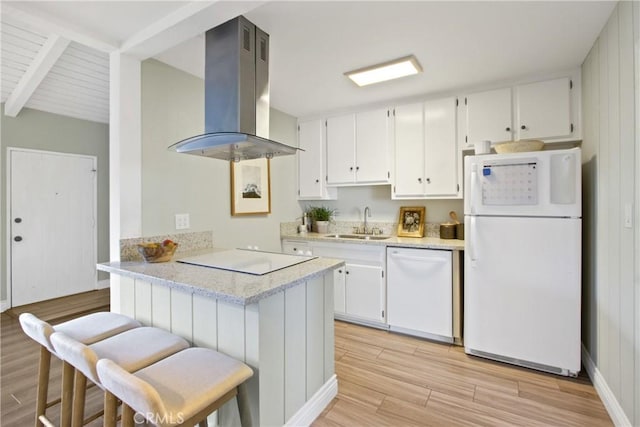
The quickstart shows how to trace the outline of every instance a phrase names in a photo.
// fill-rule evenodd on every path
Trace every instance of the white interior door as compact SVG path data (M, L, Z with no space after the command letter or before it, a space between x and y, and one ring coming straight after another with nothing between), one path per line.
M96 157L37 151L10 150L10 211L11 305L16 306L91 290L96 288Z

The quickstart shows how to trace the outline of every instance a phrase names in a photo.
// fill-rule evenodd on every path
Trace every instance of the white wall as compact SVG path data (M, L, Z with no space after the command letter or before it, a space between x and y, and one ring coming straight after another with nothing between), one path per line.
M228 162L208 158L179 154L169 151L167 147L184 138L202 133L204 126L204 81L153 59L142 63L142 236L167 234L176 232L174 214L187 212L190 216L190 231L200 231L213 230L214 244L220 247L242 247L254 245L266 250L280 250L279 233L279 222L294 220L301 213L295 199L296 183L295 179L296 169L295 156L278 157L271 160L271 177L272 211L270 215L232 217L230 213L230 166ZM272 108L270 116L270 135L273 139L296 146L296 119Z
M639 3L623 1L618 4L583 65L583 91L584 133L583 148L584 196L583 343L595 366L591 375L616 424L640 425L640 332L640 292L639 216L636 211L640 208L638 163L639 137L637 107L639 97L637 59L639 53ZM624 210L626 205L635 206L635 222L631 228L624 227Z

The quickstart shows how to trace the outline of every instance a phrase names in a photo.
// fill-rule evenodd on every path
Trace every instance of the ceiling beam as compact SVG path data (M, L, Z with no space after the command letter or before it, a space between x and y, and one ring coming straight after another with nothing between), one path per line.
M17 84L5 103L5 115L11 117L16 117L37 88L63 53L71 41L55 34L49 37L44 44Z
M217 26L231 19L250 11L268 1L218 1L212 2L192 1L133 35L121 45L120 51L143 60L154 56L187 40L202 34L208 30Z
M57 34L67 39L106 53L113 52L119 48L118 42L114 40L105 40L104 38L93 35L86 29L78 27L76 24L60 20L54 17L38 14L37 9L28 11L20 9L5 2L2 2L1 13L6 16L29 27L35 32L39 34ZM20 7L26 7L30 2L24 2L27 4Z

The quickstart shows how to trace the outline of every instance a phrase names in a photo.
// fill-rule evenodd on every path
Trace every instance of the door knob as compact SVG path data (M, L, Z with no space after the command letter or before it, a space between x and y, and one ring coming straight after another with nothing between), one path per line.
M14 221L16 223L21 223L22 221L22 219L20 218L15 218Z
M14 241L19 242L23 240L21 236L15 236L14 239Z

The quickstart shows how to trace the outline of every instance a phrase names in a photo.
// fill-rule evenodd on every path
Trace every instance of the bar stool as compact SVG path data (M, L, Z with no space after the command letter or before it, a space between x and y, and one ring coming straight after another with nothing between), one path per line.
M81 427L84 423L84 411L87 379L101 387L96 368L97 361L102 358L108 358L114 361L123 369L128 372L136 371L189 347L189 343L185 339L164 330L152 327L139 327L88 345L82 343L61 332L56 332L51 335L51 341L57 354L75 369L75 379L73 395L73 412L71 422L72 427Z
M206 417L236 395L242 427L250 427L251 419L246 394L245 381L253 375L252 369L243 363L210 349L200 348L189 348L133 373L129 373L112 360L104 359L98 361L97 370L101 383L107 392L123 401L122 427L133 425L135 412L149 422L160 427L168 427L177 425L192 426L199 422L202 427L207 425ZM115 427L115 418L105 418L105 427Z
M36 416L35 423L36 427L42 426L45 422L51 424L46 415L46 410L61 401L61 424L67 423L71 415L71 401L73 369L63 361L62 384L62 391L61 398L47 403L48 388L49 384L51 354L57 355L50 340L50 336L57 331L63 332L78 341L86 344L90 344L131 329L142 326L139 321L120 314L108 312L97 312L53 326L30 313L24 313L19 316L19 320L24 333L40 345L40 355L36 405Z

